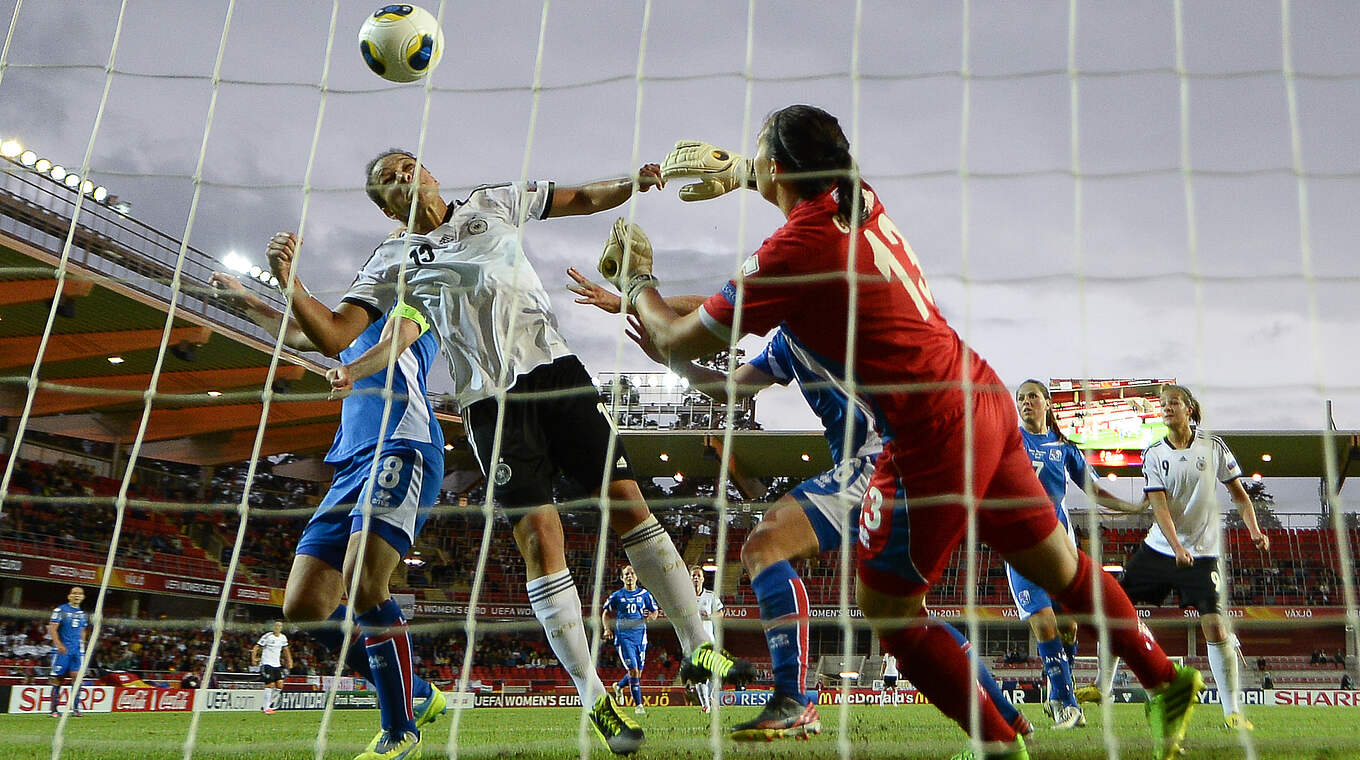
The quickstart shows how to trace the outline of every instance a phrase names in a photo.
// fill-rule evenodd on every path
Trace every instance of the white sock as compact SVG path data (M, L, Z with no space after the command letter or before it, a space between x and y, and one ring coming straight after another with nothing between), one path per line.
M1238 712L1237 693L1239 683L1236 653L1231 637L1219 642L1208 642L1208 659L1219 693L1222 709L1225 716Z
M1098 676L1098 686L1102 694L1107 695L1112 693L1113 686L1119 666L1120 660L1118 657L1112 657L1109 670L1102 670Z
M641 585L645 586L656 600L675 630L684 654L688 655L701 645L712 641L704 627L698 611L697 597L685 563L669 536L652 514L643 522L620 537L620 541Z
M564 570L528 581L526 585L530 602L536 617L542 625L554 654L571 677L584 705L592 705L597 697L607 692L590 657L590 649L583 620L581 599L568 570Z
M702 708L708 709L710 704L710 685L707 681L694 684L695 690Z

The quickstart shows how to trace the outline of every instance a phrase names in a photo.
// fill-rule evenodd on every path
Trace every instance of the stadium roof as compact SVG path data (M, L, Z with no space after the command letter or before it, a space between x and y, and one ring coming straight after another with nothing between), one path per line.
M135 439L165 322L179 241L105 207L87 201L72 242L63 302L44 353L29 428L59 436L127 445ZM262 409L261 398L274 339L230 308L204 294L208 275L219 264L203 253L188 247L181 273L181 296L163 365L142 451L144 457L200 465L235 463L250 457ZM54 272L69 229L74 194L42 179L6 171L0 185L0 416L19 417L26 402L28 380L57 287ZM284 350L260 455L321 453L330 445L338 420L339 402L326 400L325 366L315 357ZM1360 450L1360 431L1341 431L1325 437L1322 431L1219 431L1248 472L1268 477L1321 477L1326 469L1324 450L1331 449L1341 470ZM732 456L737 481L777 476L808 477L829 468L829 455L820 431L778 432L742 430L732 436ZM641 476L716 477L723 437L720 431L647 430L623 433L636 473ZM439 413L451 450L448 470L475 470L458 415ZM253 281L250 285L260 297L282 307L280 294ZM1138 475L1136 466L1101 470L1122 475Z

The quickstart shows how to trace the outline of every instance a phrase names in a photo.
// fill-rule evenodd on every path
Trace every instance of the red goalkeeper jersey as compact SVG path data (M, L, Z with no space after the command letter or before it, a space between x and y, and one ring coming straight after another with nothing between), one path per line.
M795 206L786 222L745 261L740 279L743 288L739 329L742 334L762 334L782 323L796 336L809 361L823 365L834 378L854 377L861 397L869 399L870 412L884 438L908 436L916 424L962 408L962 385L966 374L973 384L1008 394L995 373L975 352L967 348L936 307L916 256L871 189L865 185L862 204L868 212L857 239L854 270L858 277L858 292L852 315L847 264L851 237L847 228L836 220L837 204L834 190ZM699 317L718 336L730 338L737 310L738 282L731 281L703 304ZM848 327L852 318L856 341L852 373L846 373Z

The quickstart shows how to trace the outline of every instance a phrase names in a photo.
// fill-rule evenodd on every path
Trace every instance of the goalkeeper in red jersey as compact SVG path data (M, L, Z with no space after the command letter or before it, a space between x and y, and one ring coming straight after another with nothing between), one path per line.
M649 241L637 225L615 225L599 268L625 295L660 354L671 363L726 348L741 334L762 334L780 325L797 337L810 355L867 404L885 443L861 508L857 554L859 606L908 679L959 726L970 726L970 701L980 699L980 741L985 758L1027 759L1025 743L971 683L967 656L943 627L929 620L924 601L975 514L979 537L1072 613L1089 622L1098 613L1110 621L1110 640L1150 693L1149 714L1159 758L1177 756L1192 705L1203 683L1197 670L1173 665L1144 626L1117 582L1068 541L1021 445L1011 394L988 364L960 340L937 308L916 256L869 186L858 181L848 142L836 119L821 109L799 105L775 111L761 127L753 160L705 145L663 164L663 177L698 175L702 181L681 191L681 198L699 199L751 184L788 219L742 266L740 275L689 315L676 315L657 292Z

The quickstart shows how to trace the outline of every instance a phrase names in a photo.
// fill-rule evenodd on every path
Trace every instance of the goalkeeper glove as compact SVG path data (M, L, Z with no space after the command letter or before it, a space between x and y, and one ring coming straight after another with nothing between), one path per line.
M713 199L740 187L755 188L753 163L751 159L704 142L694 141L679 141L661 164L662 179L668 181L673 178L696 178L701 181L681 187L679 197L684 201L693 201Z
M640 226L620 218L613 225L597 267L599 272L610 282L615 285L631 304L643 287L656 287L657 280L652 274L653 255L650 242ZM625 268L625 251L627 255L627 267Z

